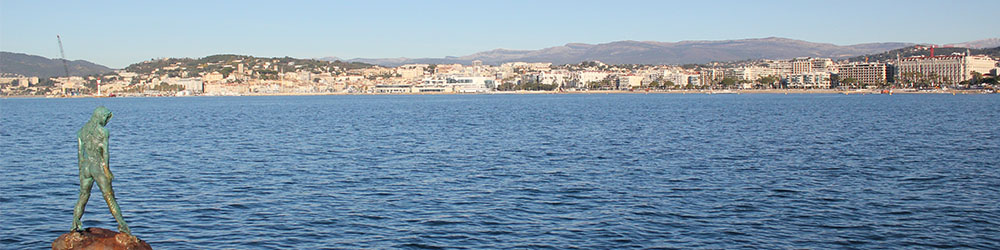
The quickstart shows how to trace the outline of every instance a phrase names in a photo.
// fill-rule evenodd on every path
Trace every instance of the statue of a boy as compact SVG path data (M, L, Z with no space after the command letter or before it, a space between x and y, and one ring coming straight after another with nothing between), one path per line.
M79 199L75 206L72 230L77 231L83 230L80 220L83 214L90 195L91 188L96 181L111 212L118 224L118 230L124 233L131 234L129 228L123 218L118 204L115 198L111 183L114 177L109 168L109 131L104 127L112 116L111 111L101 105L95 109L90 119L78 132L78 158L80 181L80 188Z

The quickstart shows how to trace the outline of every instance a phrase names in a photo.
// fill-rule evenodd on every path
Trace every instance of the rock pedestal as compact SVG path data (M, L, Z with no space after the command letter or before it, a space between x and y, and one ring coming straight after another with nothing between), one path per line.
M150 245L144 241L125 233L116 232L111 230L91 227L83 231L66 233L58 237L52 244L52 250L147 250L151 250Z

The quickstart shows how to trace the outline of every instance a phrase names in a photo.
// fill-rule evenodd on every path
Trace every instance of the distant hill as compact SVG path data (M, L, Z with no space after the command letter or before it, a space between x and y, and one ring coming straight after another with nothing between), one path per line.
M29 76L34 76L46 78L49 77L60 77L65 76L65 70L61 59L51 59L39 56L9 52L0 52L0 73L8 73ZM82 76L112 72L111 68L83 60L67 61L69 72L71 76Z
M480 60L487 64L495 65L514 61L537 62L551 62L555 64L572 64L594 60L612 64L675 64L706 63L716 61L735 61L753 59L784 59L798 57L826 57L839 59L880 52L914 45L910 43L871 43L843 46L825 43L815 43L806 41L774 37L767 38L713 41L693 41L669 42L641 41L621 41L598 44L570 43L565 45L537 50L517 50L497 49L459 57L431 58L384 58L380 59L360 58L347 60L389 66L395 66L411 63L425 63L438 64L453 63L468 64L475 60Z
M1000 47L1000 38L990 38L986 39L960 43L947 44L946 46L958 47L978 49L982 49Z
M910 46L879 53L860 56L850 58L847 60L854 62L863 62L867 56L868 61L873 62L877 61L884 62L888 62L896 59L897 55L902 58L917 56L930 56L930 50L925 47ZM964 53L968 52L973 55L988 55L996 58L1000 58L1000 47L979 49L956 47L940 47L935 49L935 55L947 55L955 53Z

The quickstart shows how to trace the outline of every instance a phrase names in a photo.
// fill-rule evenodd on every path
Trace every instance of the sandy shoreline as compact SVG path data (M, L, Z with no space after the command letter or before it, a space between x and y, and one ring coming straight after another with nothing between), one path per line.
M871 94L884 94L879 90L847 90L825 89L767 89L765 90L661 90L649 91L603 90L581 91L500 91L480 93L443 93L439 92L431 93L255 93L235 96L316 96L339 95L484 95L507 94L843 94L847 95L860 94L864 95ZM954 95L961 94L996 94L980 91L982 90L953 90L921 91L905 91L895 90L890 94L950 94ZM56 97L46 96L28 95L26 96L4 96L0 98L103 98L105 97L87 96L74 96ZM174 96L120 96L123 97L176 97ZM194 96L214 96L212 95L191 95ZM181 97L192 97L190 96L178 96Z

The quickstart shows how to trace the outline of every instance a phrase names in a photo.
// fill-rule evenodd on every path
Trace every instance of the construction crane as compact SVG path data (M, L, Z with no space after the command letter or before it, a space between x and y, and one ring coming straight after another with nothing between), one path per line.
M69 81L70 77L68 69L68 66L60 36L58 35L57 34L57 39L59 46L61 57L62 63L63 61L64 70L66 78L66 81ZM64 96L66 94L65 89L65 84L67 83L63 83L62 92Z
M69 76L68 66L60 36L58 35L57 34L57 38L59 46L61 57L63 64L66 77L68 78L70 75Z

